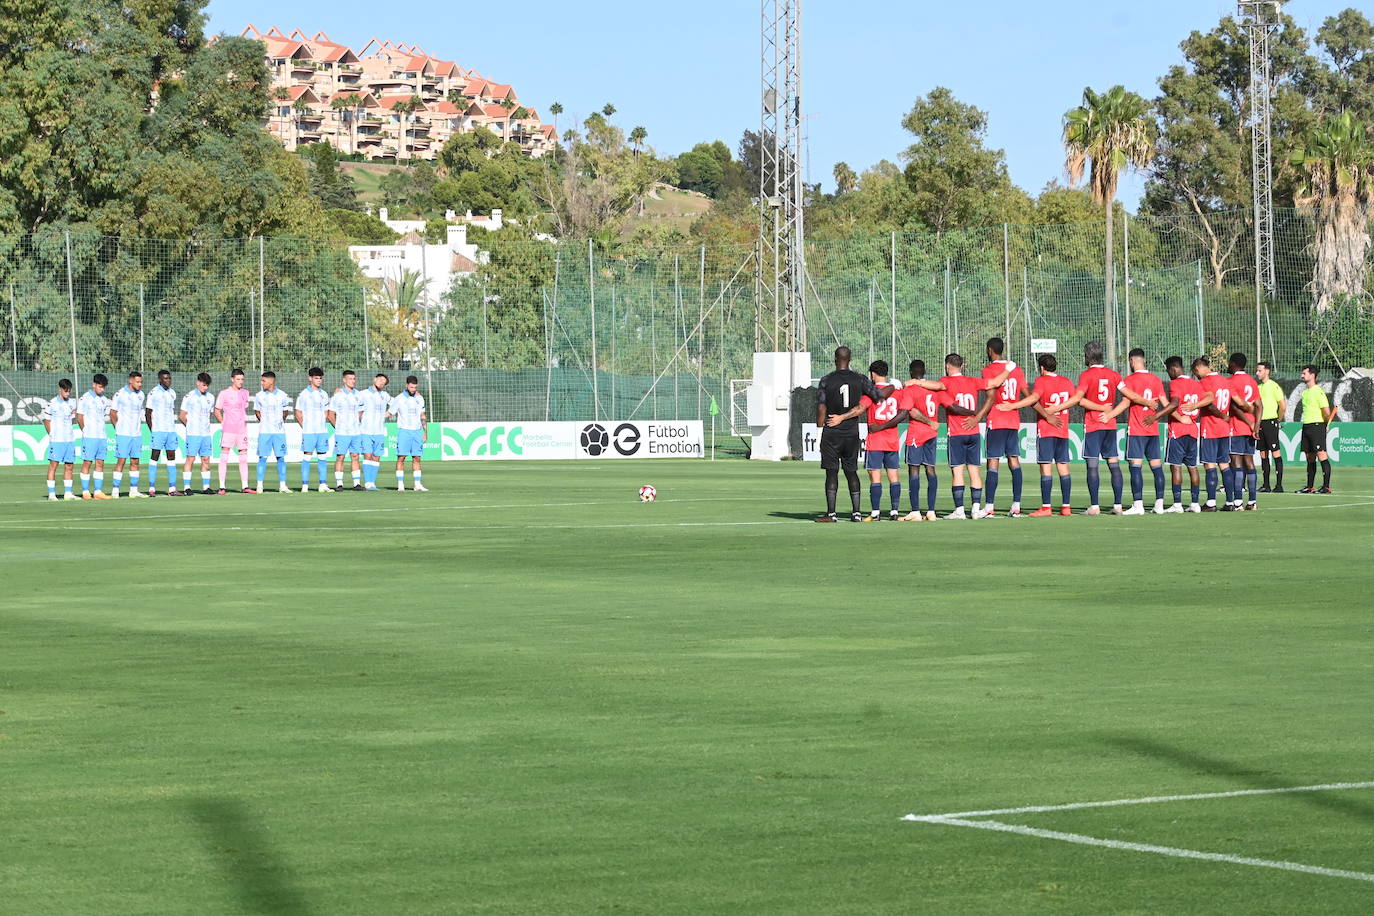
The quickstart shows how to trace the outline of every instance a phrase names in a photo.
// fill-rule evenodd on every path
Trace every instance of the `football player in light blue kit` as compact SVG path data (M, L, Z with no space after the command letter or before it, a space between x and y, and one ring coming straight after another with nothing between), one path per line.
M291 492L286 482L286 447L284 421L290 406L290 398L283 392L277 389L275 372L264 371L261 378L263 388L253 397L254 411L259 422L257 442L258 465L257 474L257 493L261 494L264 490L267 462L269 455L275 456L279 484L278 491L282 493Z
M356 389L356 373L346 369L341 375L342 385L332 396L325 420L335 428L334 448L336 457L335 466L335 490L344 490L342 469L346 457L351 456L353 490L361 490L360 446L358 445L361 408L360 394Z
M145 421L145 395L142 390L142 373L135 370L129 373L127 385L116 393L111 403L110 417L115 426L116 442L116 463L113 475L112 497L118 499L126 461L130 469L129 478L129 498L148 498L138 488L140 459L142 447L142 431Z
M405 491L404 468L405 457L411 459L413 482L412 489L417 492L428 492L422 483L421 461L424 444L427 440L426 411L424 398L417 393L418 379L412 374L405 379L405 391L389 400L388 414L396 417L398 431L396 451L396 488L399 493Z
M83 460L80 474L82 485L82 499L109 499L103 492L104 464L107 451L106 426L110 409L110 399L103 394L109 381L105 375L98 373L93 376L91 389L82 395L77 404L77 419L82 431L81 451ZM90 490L91 474L94 468L94 493Z
M391 398L385 390L389 377L379 372L374 378L374 383L360 395L362 413L360 426L361 450L364 454L363 467L363 489L371 491L377 490L376 482L380 466L380 458L385 451L386 439L386 417Z
M192 495L196 492L192 487L192 469L196 458L200 459L202 486L200 492L203 496L213 494L210 483L211 479L212 430L211 419L216 397L208 391L213 380L206 372L197 374L195 390L184 396L178 417L186 431L185 461L183 468L183 486L180 495Z
M180 447L180 441L175 429L177 409L175 390L171 386L171 373L164 368L157 373L158 384L148 393L145 403L145 411L151 435L151 442L148 496L156 496L156 486L160 456L164 456L169 481L167 495L178 495L176 487L176 453Z
M45 405L42 414L43 424L48 434L49 443L47 451L49 466L47 477L47 500L58 500L55 490L55 476L58 465L64 465L64 498L69 500L77 498L73 492L73 466L75 458L75 439L74 426L78 404L71 396L73 384L70 380L63 378L58 383L59 394Z
M308 493L312 459L318 459L318 492L333 492L327 484L329 445L330 437L326 421L332 397L322 389L323 369L316 367L308 370L308 387L300 392L296 400L296 418L302 429L301 493Z

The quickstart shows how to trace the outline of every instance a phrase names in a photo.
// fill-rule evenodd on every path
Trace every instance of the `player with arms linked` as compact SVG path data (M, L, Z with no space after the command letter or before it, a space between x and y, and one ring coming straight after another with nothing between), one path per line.
M834 353L835 371L821 378L818 389L817 424L821 431L820 449L821 465L825 472L826 514L817 518L816 522L835 523L839 471L844 471L850 492L853 522L860 522L864 519L860 509L860 483L857 471L859 444L858 416L861 399L867 395L874 404L883 401L892 395L894 389L890 386L880 388L868 377L850 369L852 355L849 347L839 346Z

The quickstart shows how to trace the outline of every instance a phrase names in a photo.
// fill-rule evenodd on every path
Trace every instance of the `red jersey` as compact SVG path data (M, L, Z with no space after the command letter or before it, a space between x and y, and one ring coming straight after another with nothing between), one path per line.
M1020 429L1019 411L997 411L996 406L1002 403L1013 403L1023 398L1028 388L1023 370L1018 366L999 387L992 392L993 406L987 416L986 421L988 429ZM987 366L982 372L982 378L985 382L998 376L1005 370L1006 360L998 360Z
M1204 396L1209 393L1214 395L1213 407L1222 414L1222 418L1205 414L1201 415L1201 431L1203 439L1220 439L1229 438L1230 434L1229 408L1230 402L1230 380L1218 373L1212 373L1199 380Z
M1165 395L1166 391L1164 383L1154 374L1142 371L1132 373L1123 380L1123 384L1137 395L1151 402L1152 407L1143 407L1133 402L1128 409L1128 435L1137 436L1158 436L1158 422L1146 425L1144 421L1145 414L1154 412L1158 409L1154 400Z
M1168 424L1170 438L1198 437L1198 411L1182 409L1188 405L1195 404L1203 395L1203 388L1198 380L1185 376L1181 376L1172 380L1169 385L1170 398L1178 400L1180 408L1170 415Z
M891 420L897 416L899 391L877 403L866 395L861 398L861 405L867 407L866 421L870 430L864 448L870 451L895 451L899 450L900 430L897 426L877 432L870 431L875 427Z
M932 420L938 421L942 392L933 391L914 385L909 385L896 393L899 408L906 410L913 415L922 415ZM921 445L937 437L938 428L916 420L910 420L907 425L905 445Z
M946 407L953 405L976 412L978 405L978 394L985 390L985 384L979 379L963 376L946 376L941 379L946 391L940 392L940 403ZM949 427L949 435L953 436L978 434L979 430L976 424L970 428L964 424L972 417L947 414L947 423Z
M1248 403L1259 404L1258 385L1254 378L1243 371L1237 371L1230 377L1229 382L1233 400L1242 400ZM1241 411L1240 416L1234 416L1231 421L1231 436L1255 436L1254 424L1258 422L1259 413L1248 414Z
M1079 376L1075 394L1082 394L1087 399L1100 404L1112 405L1121 380L1120 374L1102 365L1090 367ZM1118 427L1115 418L1106 422L1102 422L1099 411L1087 410L1085 414L1085 433L1104 430L1114 430Z
M1034 384L1034 390L1042 407L1062 405L1071 399L1074 393L1074 384L1067 379L1056 374L1045 374L1038 377ZM1061 411L1055 415L1064 425L1057 427L1051 425L1042 418L1037 418L1037 432L1040 437L1057 438L1069 438L1069 411Z

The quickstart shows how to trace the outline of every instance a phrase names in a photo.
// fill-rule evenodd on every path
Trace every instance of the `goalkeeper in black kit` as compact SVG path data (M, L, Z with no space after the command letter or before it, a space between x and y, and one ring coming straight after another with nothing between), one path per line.
M859 522L863 519L860 509L860 479L856 469L860 449L858 408L860 399L866 394L876 404L891 395L893 388L889 386L877 387L867 375L852 371L849 367L852 357L850 349L842 346L836 349L834 356L836 370L819 380L817 424L821 431L820 445L821 465L825 472L826 514L815 520L822 523L835 523L839 471L844 470L851 498L852 521Z

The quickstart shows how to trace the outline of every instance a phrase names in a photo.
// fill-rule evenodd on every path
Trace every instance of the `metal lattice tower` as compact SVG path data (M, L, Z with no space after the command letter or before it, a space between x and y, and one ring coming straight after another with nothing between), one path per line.
M1252 174L1255 229L1255 251L1257 322L1265 300L1273 299L1276 289L1276 269L1275 265L1272 150L1272 70L1271 39L1279 24L1281 13L1281 0L1238 0L1238 11L1249 41L1250 81L1250 123L1252 138Z
M757 253L755 348L761 351L766 343L774 351L798 352L807 349L804 305L803 190L801 162L801 0L761 0L761 99L759 221ZM766 309L772 304L771 326Z

